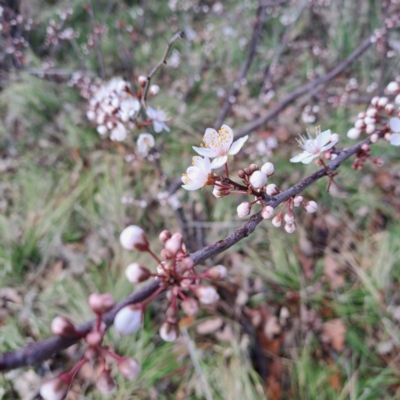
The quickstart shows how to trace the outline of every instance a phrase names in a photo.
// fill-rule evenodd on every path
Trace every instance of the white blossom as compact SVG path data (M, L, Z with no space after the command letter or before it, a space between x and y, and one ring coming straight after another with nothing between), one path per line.
M389 120L389 124L390 128L393 133L390 136L390 144L392 144L394 146L400 146L400 119L396 117L394 117Z
M192 160L192 164L183 175L181 179L184 184L182 187L187 190L196 190L203 187L209 183L212 169L211 168L211 164L209 158L205 157L203 158L198 156L194 156Z
M168 120L166 112L162 110L153 108L152 107L148 107L146 111L148 117L152 120L153 124L153 127L156 133L160 133L164 130L168 132L170 131L170 128L164 123Z
M290 162L301 162L304 164L310 163L313 159L318 157L324 152L330 149L337 143L338 139L331 140L332 135L331 130L327 130L323 132L317 132L314 140L308 132L308 136L301 136L298 140L299 145L304 151L298 155L290 159Z
M218 168L226 164L229 155L234 155L238 153L248 138L248 136L241 138L234 142L233 141L233 130L227 125L223 125L217 132L215 129L207 128L203 137L203 143L202 147L197 147L193 146L193 149L199 154L205 157L214 158L212 162L211 167L214 169Z
M141 155L145 157L148 153L150 149L150 148L154 147L155 143L154 136L149 133L144 133L140 134L137 140L137 147L138 151Z

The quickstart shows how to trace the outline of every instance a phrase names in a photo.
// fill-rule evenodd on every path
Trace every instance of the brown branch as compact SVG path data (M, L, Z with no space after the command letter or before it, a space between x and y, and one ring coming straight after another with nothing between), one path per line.
M62 338L54 336L44 340L4 354L0 354L0 371L4 371L17 368L24 366L37 364L49 358L55 353L69 347L80 340L78 336L66 338ZM251 234L262 220L261 211L255 214L241 227L227 237L190 255L196 264L221 253ZM159 287L159 281L156 280L122 300L109 312L102 317L107 327L111 326L118 311L126 305L142 302L156 291ZM327 173L324 167L292 187L272 198L269 203L274 208L291 197L299 193L316 181L324 177ZM340 152L335 160L331 161L327 166L330 170L336 170L343 161L360 151L363 144L369 144L371 139L367 138L346 150ZM92 328L94 321L90 321L78 327L78 330L83 333L88 333Z
M312 91L325 84L341 73L343 71L356 59L368 49L370 48L372 44L369 36L345 59L337 66L325 75L303 85L296 89L285 97L281 102L276 105L265 115L258 118L236 131L235 139L242 137L266 123L275 117L291 103L300 97Z

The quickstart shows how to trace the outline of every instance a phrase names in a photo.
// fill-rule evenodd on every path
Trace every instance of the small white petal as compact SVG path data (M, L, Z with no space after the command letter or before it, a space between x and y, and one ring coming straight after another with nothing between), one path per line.
M229 152L230 155L235 155L240 151L244 144L247 140L248 139L248 135L246 135L246 136L235 141L232 145Z
M400 146L400 135L399 133L395 133L390 136L390 144L394 146Z
M300 162L305 158L309 156L309 153L308 152L304 152L302 153L301 153L297 155L296 156L291 158L290 161L291 162L295 163Z
M216 169L221 167L227 163L228 157L226 156L221 156L223 157L218 157L214 159L211 163L211 167L212 169Z
M206 157L213 158L218 156L218 153L213 149L205 148L201 147L197 147L193 146L192 148L199 154L204 157Z
M391 131L395 133L400 132L400 119L396 117L394 117L389 120L389 124Z

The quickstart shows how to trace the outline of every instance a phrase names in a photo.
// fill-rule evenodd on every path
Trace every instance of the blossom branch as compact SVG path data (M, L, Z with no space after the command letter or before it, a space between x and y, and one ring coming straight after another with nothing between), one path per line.
M24 366L37 364L49 358L55 353L65 349L76 343L81 339L81 335L74 335L67 338L54 336L39 342L24 347L20 349L2 354L0 354L0 371L10 370ZM269 200L269 205L275 208L280 204L301 192L313 183L320 179L328 174L327 169L334 171L346 160L360 151L363 145L371 143L369 136L355 145L338 153L337 157L326 166L327 168L322 168L290 188L280 193ZM260 211L252 216L245 224L226 238L195 252L190 255L195 264L199 264L205 260L221 253L251 234L263 219ZM101 317L107 328L111 326L117 313L125 306L145 301L159 289L161 281L155 280L119 302L116 306ZM77 331L82 334L88 333L97 321L93 320L78 326Z

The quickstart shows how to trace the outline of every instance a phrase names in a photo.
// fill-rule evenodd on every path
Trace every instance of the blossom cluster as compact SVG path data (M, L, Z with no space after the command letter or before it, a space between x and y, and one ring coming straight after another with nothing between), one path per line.
M156 272L152 272L146 267L136 262L128 265L126 269L126 277L131 283L136 284L147 280L152 277L160 281L159 289L143 303L127 306L121 309L117 314L114 321L114 327L121 335L128 335L134 333L140 328L145 307L161 292L165 290L169 305L167 306L165 319L159 330L160 337L168 342L176 340L179 334L179 306L187 316L194 316L199 310L198 301L206 305L214 303L220 298L214 287L201 284L201 278L214 279L222 279L226 277L227 271L223 265L214 266L203 273L196 273L193 260L188 256L181 233L172 233L167 230L162 231L159 236L160 241L164 246L160 253L160 258L153 253L150 249L149 243L143 230L139 226L131 225L124 229L120 236L121 245L126 249L147 252L156 260L157 264Z
M57 45L60 41L70 41L75 39L79 37L79 33L74 30L73 28L69 27L64 27L65 22L73 13L73 8L69 8L63 12L59 12L60 21L56 21L53 19L50 20L48 25L46 28L45 46Z

